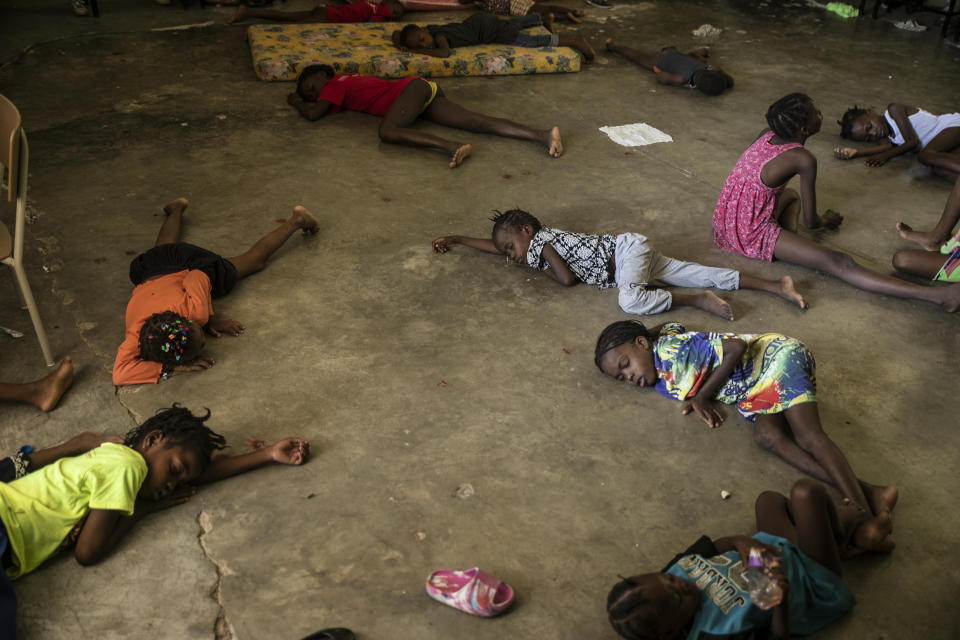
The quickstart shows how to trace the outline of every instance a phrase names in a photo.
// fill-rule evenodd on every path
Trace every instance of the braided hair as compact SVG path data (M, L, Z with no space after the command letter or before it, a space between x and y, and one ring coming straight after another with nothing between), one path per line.
M637 337L652 338L644 324L637 320L625 320L612 323L603 330L598 339L595 350L595 364L602 372L602 361L605 354L610 350L622 345L634 341Z
M784 140L798 140L801 136L801 129L808 124L815 110L814 103L810 97L802 93L793 93L779 99L770 106L766 114L766 119L769 127L777 136Z
M530 225L535 233L541 229L542 225L538 219L531 214L519 208L504 211L494 210L495 215L489 219L494 222L492 233L492 237L496 237L497 233L504 228L519 230L526 225Z
M190 333L193 325L192 321L171 311L154 314L144 322L140 332L138 347L141 359L162 363L165 369L171 369L180 363L192 360L199 354L200 346L197 340L190 340Z
M614 586L608 594L607 603L608 618L615 631L622 637L628 640L654 640L660 635L657 615L643 591L643 587L635 582L630 578L624 578Z
M841 127L841 137L848 139L852 139L852 127L856 119L867 114L867 110L859 107L855 104L853 107L849 108L837 122Z
M174 403L172 407L158 410L156 414L128 432L125 437L124 444L137 450L149 433L157 431L160 433L165 447L180 445L188 448L197 453L203 463L207 465L215 451L224 449L226 445L225 438L205 426L204 422L210 417L210 410L206 408L206 414L201 416L192 414L189 409Z
M296 85L296 93L302 98L304 98L302 91L302 83L308 78L317 73L322 72L332 78L335 74L334 70L331 66L323 64L314 64L306 67L301 71L297 78Z

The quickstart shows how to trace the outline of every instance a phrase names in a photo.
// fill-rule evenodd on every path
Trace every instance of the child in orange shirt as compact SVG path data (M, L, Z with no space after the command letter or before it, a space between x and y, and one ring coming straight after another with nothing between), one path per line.
M156 383L173 371L197 371L206 369L214 364L213 358L200 354L205 343L204 332L216 338L222 333L238 336L245 328L235 320L214 318L212 300L230 292L238 280L263 269L268 259L298 228L306 235L314 235L318 229L317 220L303 207L298 205L282 226L264 236L242 255L227 259L200 247L178 241L183 214L188 204L187 198L179 198L164 206L165 219L153 248L133 259L130 266L130 277L135 287L126 309L124 342L119 347L113 371L114 385Z

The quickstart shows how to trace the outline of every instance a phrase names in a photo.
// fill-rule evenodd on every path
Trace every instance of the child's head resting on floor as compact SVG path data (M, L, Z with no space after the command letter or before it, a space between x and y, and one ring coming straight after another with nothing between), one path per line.
M607 609L610 622L620 636L629 640L670 640L685 636L685 630L693 619L700 604L700 592L695 584L669 574L652 573L625 578L611 589L607 599Z
M802 93L792 93L774 102L769 108L766 114L766 118L769 128L782 140L789 141L802 142L807 138L819 132L822 122L822 115L810 97Z
M335 71L331 66L323 64L316 64L305 67L298 76L296 86L296 93L306 102L316 102L320 94L322 87L335 75Z
M532 239L543 226L538 219L529 213L520 209L512 209L504 212L495 211L496 215L491 218L494 223L492 231L492 240L497 250L507 255L510 260L517 263L526 264L526 256Z
M694 72L690 79L693 86L706 96L715 96L720 94L728 88L733 86L732 78L726 74L717 70L711 69L705 69Z
M606 327L599 336L595 350L595 364L604 373L624 382L638 386L655 386L658 376L653 357L653 338L641 322L634 320L625 320L613 323Z
M401 29L393 32L392 38L395 46L408 49L417 49L422 50L436 48L436 42L434 37L427 28L413 24L408 24Z
M144 322L139 335L139 351L141 359L161 363L166 371L173 370L176 366L188 363L197 358L205 345L205 339L202 328L190 320L171 311L154 314Z
M855 105L846 111L838 122L841 127L841 137L856 141L878 141L887 138L891 133L891 128L883 116L874 112L873 108L864 109Z
M214 432L203 424L211 415L208 408L203 416L193 415L189 410L175 403L171 408L159 410L156 414L126 434L124 444L132 448L142 455L148 465L148 474L139 492L140 497L157 500L169 495L179 486L195 480L208 466L214 452L225 448L226 444L224 437Z

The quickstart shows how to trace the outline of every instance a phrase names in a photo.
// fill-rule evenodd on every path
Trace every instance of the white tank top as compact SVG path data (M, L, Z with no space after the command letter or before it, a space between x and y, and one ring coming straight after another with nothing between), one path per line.
M960 113L953 113L937 116L919 108L916 113L907 118L914 129L920 141L921 149L926 147L935 136L945 129L952 127L960 127ZM883 115L891 128L891 134L888 139L895 145L902 145L905 140L888 109Z

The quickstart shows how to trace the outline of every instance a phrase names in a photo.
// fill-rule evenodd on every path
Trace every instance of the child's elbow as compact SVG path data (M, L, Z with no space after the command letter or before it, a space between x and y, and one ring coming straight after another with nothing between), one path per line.
M76 546L74 553L75 558L78 563L83 566L91 566L97 564L100 560L99 554Z
M559 282L565 287L569 287L577 284L578 280L573 274L565 274L559 278Z

